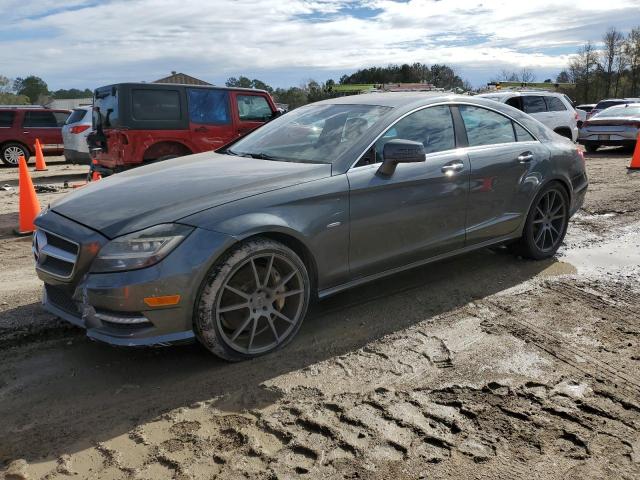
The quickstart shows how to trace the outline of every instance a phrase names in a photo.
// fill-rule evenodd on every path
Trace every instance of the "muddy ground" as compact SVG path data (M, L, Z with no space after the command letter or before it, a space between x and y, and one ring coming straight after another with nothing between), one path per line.
M478 478L639 479L640 471L640 173L626 174L630 154L610 150L586 157L591 186L584 209L572 220L565 244L556 259L540 262L524 261L498 249L487 249L415 270L347 292L314 306L296 339L282 352L237 365L221 362L197 345L156 349L117 349L87 340L81 331L43 313L39 305L40 285L33 271L29 238L16 238L10 233L17 223L16 191L0 191L0 469L8 478L191 479L279 478L384 479ZM61 186L64 181L79 182L86 168L50 163L50 170L33 181ZM0 184L16 185L15 172L0 168ZM38 194L43 204L67 191Z

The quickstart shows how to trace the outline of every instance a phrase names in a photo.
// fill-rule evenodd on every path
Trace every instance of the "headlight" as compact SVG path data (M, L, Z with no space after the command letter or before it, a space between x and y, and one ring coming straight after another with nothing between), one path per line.
M194 227L178 224L162 224L116 238L108 243L102 248L93 262L91 271L99 273L138 269L150 266L157 263L165 257L174 249L193 231Z

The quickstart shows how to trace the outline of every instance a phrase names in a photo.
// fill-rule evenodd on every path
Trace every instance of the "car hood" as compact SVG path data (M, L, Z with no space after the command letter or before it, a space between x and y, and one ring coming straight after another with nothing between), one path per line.
M88 185L51 205L51 210L112 238L161 223L173 222L203 210L273 190L331 176L331 165L272 161L225 155L209 152L165 161L120 173Z

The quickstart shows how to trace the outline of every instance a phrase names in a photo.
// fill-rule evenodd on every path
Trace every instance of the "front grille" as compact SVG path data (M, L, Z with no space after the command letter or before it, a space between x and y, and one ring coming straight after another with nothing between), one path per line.
M79 251L79 245L74 242L56 234L40 229L34 232L32 250L37 264L37 268L51 275L63 279L69 279L73 274Z
M78 308L76 303L73 299L72 296L63 289L49 285L45 285L47 300L56 307L74 316L81 317L81 313Z

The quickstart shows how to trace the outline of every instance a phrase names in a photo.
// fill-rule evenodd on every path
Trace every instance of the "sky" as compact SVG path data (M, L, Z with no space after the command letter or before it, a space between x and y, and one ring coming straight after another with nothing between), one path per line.
M295 86L311 78L321 82L368 66L420 62L427 64L444 63L453 67L460 76L479 87L504 70L533 69L538 81L554 78L584 41L598 42L611 25L625 32L640 24L640 0L472 0L314 0L310 1L294 0L0 0L0 15L5 26L0 33L0 74L12 78L34 74L44 79L52 90L63 88L91 88L123 81L151 81L169 75L174 69L221 86L228 77L242 75L260 79L275 87Z

